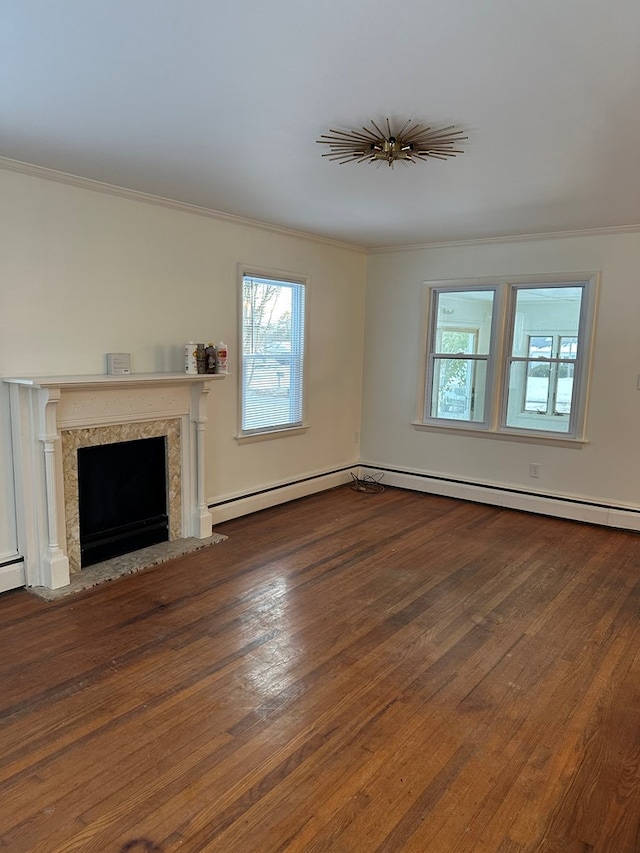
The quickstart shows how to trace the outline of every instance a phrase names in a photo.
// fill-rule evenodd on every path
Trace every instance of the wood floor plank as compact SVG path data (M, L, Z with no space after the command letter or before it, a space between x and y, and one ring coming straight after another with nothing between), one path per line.
M635 534L392 489L370 497L344 487L220 525L227 542L48 605L21 590L0 596L0 849L20 853L199 853L318 853L323 850L350 853L638 853L640 847L640 551Z

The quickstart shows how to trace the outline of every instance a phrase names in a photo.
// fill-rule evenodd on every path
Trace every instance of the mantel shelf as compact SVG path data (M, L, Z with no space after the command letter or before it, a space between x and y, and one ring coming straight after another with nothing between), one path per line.
M175 373L111 374L83 375L45 376L25 377L3 377L3 382L35 388L47 388L60 387L82 389L100 387L114 387L123 386L132 387L137 385L146 386L153 386L177 384L191 384L225 379L227 374L197 374Z

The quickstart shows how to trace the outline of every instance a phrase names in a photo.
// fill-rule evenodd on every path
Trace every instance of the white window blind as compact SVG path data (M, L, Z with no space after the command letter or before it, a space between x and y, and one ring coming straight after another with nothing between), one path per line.
M245 274L242 279L242 347L241 434L246 435L302 426L303 418L305 284L299 282L275 279Z

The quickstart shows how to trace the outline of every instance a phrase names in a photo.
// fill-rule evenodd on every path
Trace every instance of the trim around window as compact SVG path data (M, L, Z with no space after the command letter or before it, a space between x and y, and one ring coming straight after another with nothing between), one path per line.
M239 266L239 332L240 348L238 431L236 438L240 443L297 435L309 428L306 422L306 351L309 283L307 277L279 271L256 269Z
M442 432L510 438L535 438L543 442L576 444L586 441L586 419L599 273L594 272L569 274L424 282L421 356L414 427Z

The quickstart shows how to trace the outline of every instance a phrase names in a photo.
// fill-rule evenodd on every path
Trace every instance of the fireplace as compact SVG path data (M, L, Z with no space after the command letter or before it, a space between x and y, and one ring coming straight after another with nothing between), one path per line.
M170 539L167 504L166 454L166 436L153 437L78 448L78 492L81 568Z
M84 451L89 448L114 446L156 438L163 442L166 450L166 487L169 541L183 536L183 445L181 420L176 418L150 421L138 421L77 429L63 429L61 433L63 486L65 498L64 503L66 551L70 573L74 574L89 564L82 558L80 506L81 502L79 462Z
M78 463L86 448L158 438L165 449L166 469L159 477L165 484L165 529L169 540L192 537L205 539L212 535L212 518L205 501L204 436L206 420L206 400L215 380L224 379L224 375L146 374L79 376L4 379L10 387L13 456L16 486L18 545L24 560L27 585L55 589L68 584L72 574L89 564L82 553L85 545L81 526L80 493L83 476ZM118 537L119 531L104 535Z

